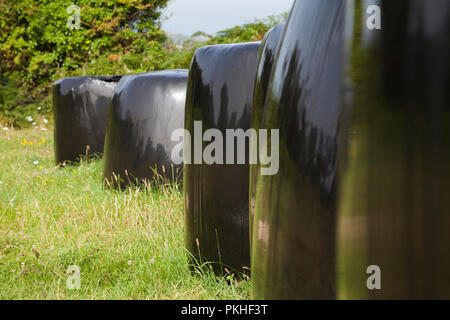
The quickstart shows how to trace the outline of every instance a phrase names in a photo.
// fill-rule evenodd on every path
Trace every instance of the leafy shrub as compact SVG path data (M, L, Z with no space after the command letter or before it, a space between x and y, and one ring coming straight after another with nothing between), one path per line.
M79 28L72 29L67 25L69 17L75 12L67 12L71 3L64 0L2 0L0 4L0 65L1 78L0 93L0 114L14 125L24 125L23 118L26 114L26 105L32 108L46 100L43 107L45 113L50 113L50 105L47 100L51 83L61 76L80 75L91 73L108 73L113 74L156 69L167 57L161 45L167 38L156 22L160 15L160 9L164 7L169 0L80 0L76 2L80 10L80 23Z
M220 31L212 38L206 44L225 44L230 43L245 42L258 41L262 40L266 32L274 26L282 21L286 20L288 12L280 15L270 16L266 19L258 20L252 23L245 24L241 26L236 26L232 28Z
M8 124L17 127L25 127L45 118L51 119L51 102L50 89L53 82L61 77L91 75L113 75L146 72L156 70L179 68L189 68L192 57L196 49L203 45L261 40L267 30L285 17L277 16L221 31L204 43L191 42L180 50L177 46L170 42L160 27L159 19L161 10L170 0L77 0L76 4L80 9L80 29L70 29L66 24L71 14L67 10L71 3L64 0L2 0L0 4L0 27L3 31L0 35L0 124Z

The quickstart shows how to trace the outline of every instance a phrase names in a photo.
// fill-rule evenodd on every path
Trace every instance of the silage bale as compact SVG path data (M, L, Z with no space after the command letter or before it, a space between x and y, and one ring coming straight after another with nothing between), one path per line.
M109 117L106 137L103 175L106 180L116 186L126 186L132 183L138 183L144 180L153 181L157 180L162 181L176 182L182 179L182 163L174 164L171 158L171 153L177 142L171 140L173 130L184 128L184 113L188 70L166 70L126 76L122 78L114 93Z
M450 120L450 44L448 36L450 32L450 3L445 0L428 1L420 0L391 1L385 0L368 3L339 0L300 0L295 3L285 30L269 83L262 129L280 129L280 166L278 176L258 176L257 182L252 253L252 299L448 299L450 295L450 203L448 193L450 186L450 153L449 148Z
M114 89L120 80L120 76L86 76L84 77L73 77L61 79L55 82L53 86L54 139L55 147L55 157L57 163L70 162L78 162L82 156L86 156L103 153L104 143L109 106L111 101Z
M223 275L225 268L231 272L245 272L249 266L249 214L248 210L249 182L249 168L248 161L244 164L237 164L235 152L235 164L208 164L202 162L196 165L191 157L191 164L184 162L185 221L186 245L190 253L200 262L211 262L216 273ZM191 145L186 140L185 149L190 148L193 157L195 146L194 121L200 121L204 131L217 128L225 138L225 129L250 129L254 86L260 42L238 44L206 46L197 50L193 58L189 78L186 105L186 116L185 129L192 134ZM248 159L248 144L245 151ZM224 150L223 155L225 163L226 155ZM203 141L203 147L208 145Z
M350 136L348 149L340 147L340 153L349 160L339 175L341 179L338 201L337 272L338 298L356 299L429 300L450 299L450 61L450 0L416 0L394 1L382 0L374 2L377 6L359 8L355 2L355 17L347 17L348 21L363 21L353 29L349 43L353 43L352 54L349 58L344 79L352 85L344 101L344 110L353 111L342 123L351 125L343 137Z
M302 0L295 3L284 31L267 88L266 99L264 106L264 115L260 125L262 129L279 130L279 173L271 176L258 176L256 180L255 211L252 236L252 297L256 299L332 299L336 297L335 254L335 235L337 154L342 79L345 11L344 0Z
M280 42L285 23L280 23L268 31L265 35L260 48L258 65L255 84L252 117L252 128L258 131L261 127L264 116L264 108L267 95L268 86L277 49ZM256 189L256 182L260 173L258 164L250 164L250 179L249 204L250 220L249 224L250 228L250 242L251 242L253 223Z

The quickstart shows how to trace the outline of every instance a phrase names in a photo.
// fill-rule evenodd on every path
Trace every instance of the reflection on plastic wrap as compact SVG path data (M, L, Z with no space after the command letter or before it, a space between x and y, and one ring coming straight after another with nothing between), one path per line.
M103 153L106 125L108 115L108 111L114 89L119 81L121 76L88 76L86 77L66 78L56 81L53 86L53 105L54 119L55 157L57 163L79 161L80 157L97 153L99 154Z
M249 213L248 209L249 185L249 166L247 160L245 165L193 164L185 164L184 173L186 246L191 253L202 262L212 262L216 273L221 274L225 273L225 268L230 272L245 272L249 266ZM260 42L240 44L209 46L197 50L191 65L187 94L185 127L194 136L194 121L201 121L204 132L209 128L219 129L225 137L225 130L242 128L244 131L250 128L254 86ZM194 137L190 146L194 151ZM248 159L248 143L245 155Z
M335 241L336 187L338 156L341 86L343 43L345 16L345 1L327 0L302 0L295 3L283 34L269 82L261 128L280 129L280 169L277 176L258 176L256 186L255 211L252 238L252 267L253 299L332 299L336 297L335 274Z
M259 59L256 77L254 93L254 99L252 115L252 128L259 130L265 114L264 109L269 81L276 53L281 35L284 28L285 23L280 23L268 31L265 35L262 41L259 53ZM260 173L259 166L255 164L250 164L250 184L249 207L250 215L250 240L251 242L252 226L253 220L256 189L256 181Z
M178 143L172 140L172 133L177 129L184 129L184 115L188 70L167 70L127 76L123 77L115 91L111 106L108 123L105 146L104 178L115 187L123 187L133 183L138 183L145 179L151 181L156 180L174 182L182 179L182 164L177 164L172 161L171 152Z
M333 298L350 299L450 299L450 129L450 2L443 0L368 1L302 0L295 3L280 46L269 85L262 128L280 128L280 170L277 176L257 177L252 253L253 298L277 299ZM379 5L379 10L368 10L369 5Z
M346 67L351 88L351 99L345 100L345 107L353 110L350 131L349 159L342 173L341 188L339 199L338 248L338 297L364 299L450 299L450 53L450 2L446 0L427 0L391 1L385 0L376 2L381 9L381 30L369 30L366 25L366 7L357 2L354 11L353 43ZM366 270L371 264L380 267L380 290L368 290L367 281L370 276L375 274Z

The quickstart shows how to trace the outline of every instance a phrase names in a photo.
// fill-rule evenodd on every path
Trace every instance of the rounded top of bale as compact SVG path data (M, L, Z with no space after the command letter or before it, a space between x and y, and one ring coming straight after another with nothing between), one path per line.
M211 126L222 129L235 127L238 123L247 123L253 102L253 95L255 78L257 67L260 42L248 42L250 43L225 44L206 46L197 50L192 60L188 85L186 103L187 109L191 106L200 108L207 113L206 109L216 110L211 115ZM243 125L244 128L249 125Z
M152 92L159 90L163 87L171 87L181 85L185 88L188 76L189 70L185 69L174 69L170 70L153 71L144 73L124 76L115 89L115 96L119 96L126 93L133 96L137 95L141 97L146 96L150 96ZM156 82L152 85L148 84L152 82ZM129 99L130 103L135 99Z
M280 23L273 27L268 31L266 33L262 41L261 46L261 50L265 49L266 48L273 50L275 50L280 42L280 41L285 25L284 21L283 23Z
M245 74L254 77L257 65L257 58L261 42L253 42L230 44L222 44L205 46L201 48L197 49L192 60L190 73L192 77L199 71L201 71L201 78L206 83L217 83L233 79L238 82L241 77ZM244 70L250 71L247 74Z
M119 82L121 80L122 76L94 75L90 76L68 77L59 79L53 83L53 90L58 90L62 95L66 95L69 91L73 90L77 90L85 83L92 82L96 82L111 83L111 85L116 86Z
M122 87L124 83L131 80L129 79L142 79L140 80L147 78L162 78L167 77L172 78L176 78L178 77L183 78L187 77L189 70L185 69L171 69L169 70L161 70L153 71L142 73L126 75L122 77L122 78L120 83Z
M262 41L253 42L230 44L221 44L204 46L196 50L192 62L200 65L204 62L210 66L212 71L218 68L228 68L229 66L236 65L237 61L242 61L247 58L254 62L254 55L258 53Z
M97 80L105 82L114 82L118 83L121 79L124 76L120 75L116 75L114 76L108 75L87 75L89 76L68 77L62 78L55 81L53 85L55 86L62 83L67 82L83 82L87 80Z
M242 52L249 51L259 50L261 44L261 40L256 42L237 43L231 44L222 44L210 45L204 46L196 50L194 55L194 59L200 59L207 56L209 60L213 55L218 59L223 59L227 56L234 53L241 54Z
M253 114L252 116L253 126L255 129L259 128L263 113L265 103L267 95L267 91L269 83L273 65L278 47L281 42L281 38L285 23L280 23L269 30L264 36L259 53L259 61L256 76L256 80L254 94Z
M226 49L241 48L255 46L259 46L261 43L261 41L255 41L251 42L234 43L222 44L218 44L208 45L201 47L196 50L196 52L213 48L214 49Z

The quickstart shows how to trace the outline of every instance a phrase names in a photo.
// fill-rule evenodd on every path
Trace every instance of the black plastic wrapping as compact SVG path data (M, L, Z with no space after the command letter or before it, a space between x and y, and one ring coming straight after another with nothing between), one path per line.
M432 1L416 0L392 1L298 0L294 5L275 61L268 91L263 128L280 128L280 170L277 176L259 176L257 180L252 255L253 298L260 299L350 298L357 299L425 299L450 298L450 136L450 2L443 0ZM367 21L375 11L367 9L369 5L379 5L381 10L381 29L369 29ZM379 266L381 271L381 289L368 289L372 283L370 266Z
M345 1L335 0L300 0L295 2L281 39L268 86L262 129L280 129L279 154L279 173L272 176L257 176L255 211L252 238L252 269L253 299L332 299L336 298L335 255L335 236L337 153L339 134L343 41L345 18Z
M111 101L114 89L120 80L120 76L87 76L83 77L74 77L61 79L55 82L53 86L54 139L55 147L55 157L57 163L79 161L81 156L103 153L104 143L109 106Z
M104 163L104 178L115 187L125 187L132 183L139 183L143 180L174 182L182 179L182 164L176 164L172 161L171 152L178 142L171 140L172 134L175 130L184 128L184 116L188 70L166 70L126 76L121 80L114 93L109 115L105 146ZM155 169L159 177L154 176Z
M266 99L268 86L275 57L285 23L280 23L268 31L265 35L261 43L259 54L259 58L254 91L254 98L252 114L252 128L259 130L261 127L264 116L264 107ZM254 210L256 190L256 181L259 174L258 165L254 164L250 164L250 189L249 194L250 228L250 243L252 238L252 227L254 214Z
M247 161L244 165L196 164L184 164L185 217L185 233L187 250L201 262L211 262L217 275L225 273L225 268L230 272L246 272L250 264L249 239L249 166ZM193 58L189 78L186 105L186 118L185 127L192 135L191 146L185 138L185 146L194 150L194 121L202 121L203 132L211 128L219 129L225 138L225 129L241 129L246 130L250 128L254 86L260 42L228 45L207 46L197 50ZM209 143L203 142L203 149ZM248 158L248 139L246 155Z
M397 1L384 0L372 3L379 5L381 10L381 30L369 30L366 25L368 8L356 2L353 35L353 44L346 69L351 71L348 75L352 99L346 99L344 107L353 109L350 132L349 161L342 174L338 226L338 298L377 299L450 299L450 40L450 0L419 0ZM367 281L373 272L366 274L369 265L379 265L381 273L381 289L368 290Z

